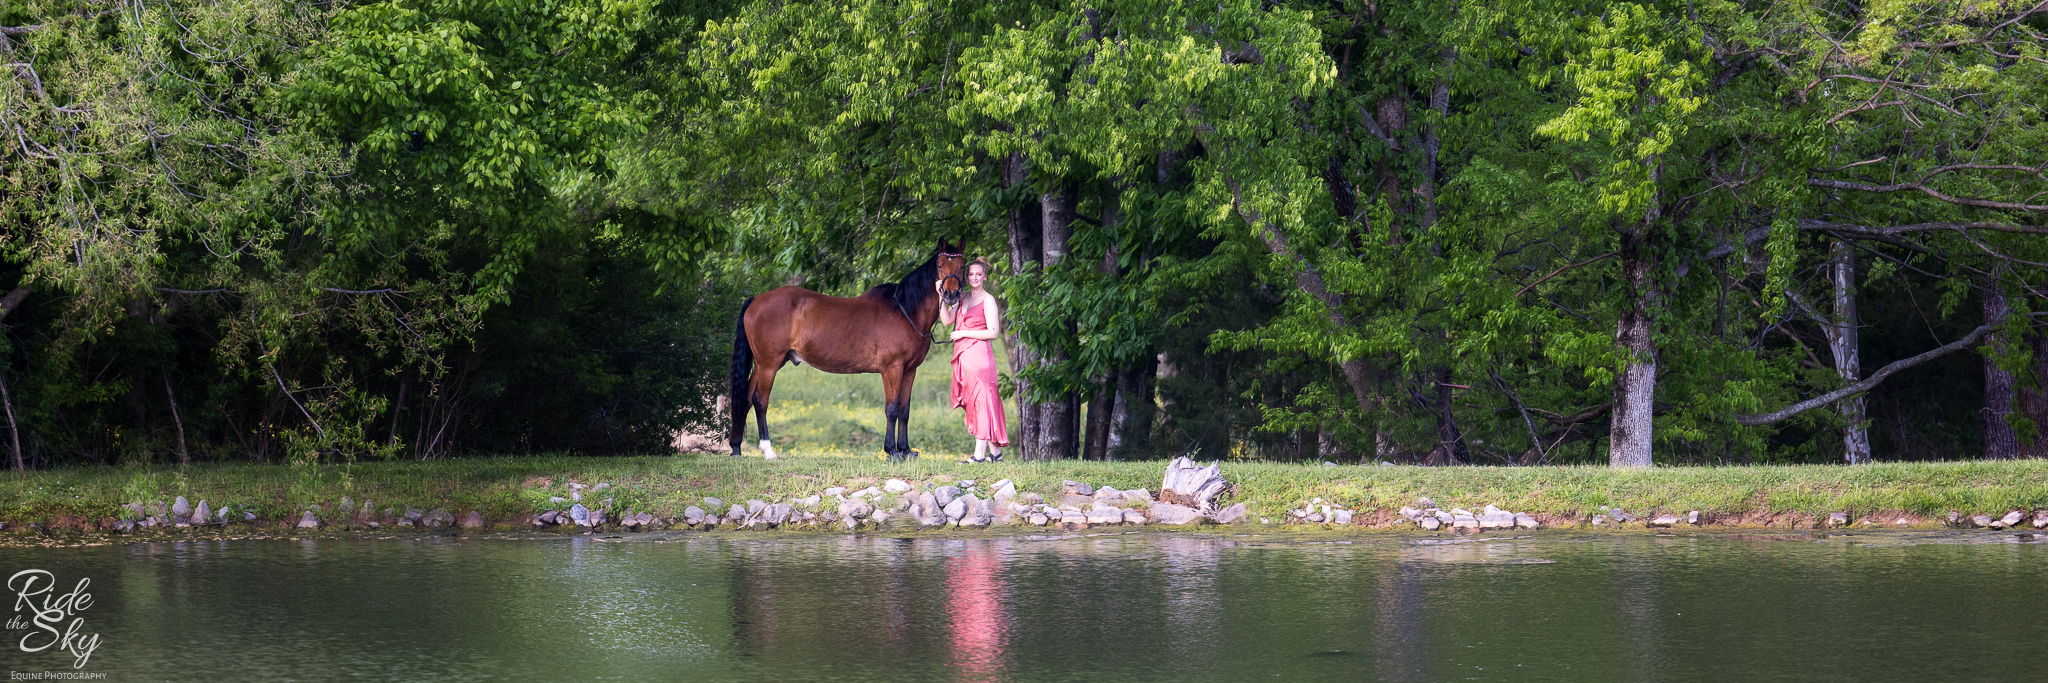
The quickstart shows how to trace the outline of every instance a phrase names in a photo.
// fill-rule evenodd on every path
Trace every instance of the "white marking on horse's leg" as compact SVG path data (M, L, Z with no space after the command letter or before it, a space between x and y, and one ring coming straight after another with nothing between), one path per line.
M773 460L778 458L778 457L769 440L763 439L760 443L760 447L764 454L765 459Z

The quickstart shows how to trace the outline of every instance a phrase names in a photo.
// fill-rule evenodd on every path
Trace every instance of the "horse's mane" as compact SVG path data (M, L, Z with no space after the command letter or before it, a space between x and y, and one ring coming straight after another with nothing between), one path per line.
M870 289L868 293L878 295L890 301L907 315L918 310L928 298L937 295L931 284L936 280L938 250L934 250L933 254L925 262L908 273L899 282L882 284Z

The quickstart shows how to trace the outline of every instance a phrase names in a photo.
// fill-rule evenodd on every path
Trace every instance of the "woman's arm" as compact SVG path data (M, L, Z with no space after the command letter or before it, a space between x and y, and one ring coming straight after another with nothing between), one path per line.
M952 312L948 306L944 305L943 300L943 288L942 283L935 282L935 290L942 296L939 314L939 320L940 324L950 325L954 324Z

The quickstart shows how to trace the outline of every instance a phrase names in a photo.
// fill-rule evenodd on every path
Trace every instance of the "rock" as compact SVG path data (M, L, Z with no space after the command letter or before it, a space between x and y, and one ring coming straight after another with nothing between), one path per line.
M979 515L971 514L965 516L956 523L963 528L982 528L991 525L993 521L993 517L985 514Z
M886 524L891 519L895 516L885 511L877 510L867 517L867 521L879 526Z
M1453 518L1461 516L1476 517L1473 513L1461 508L1453 508L1448 512Z
M1420 521L1420 526L1427 531L1436 531L1440 529L1442 524L1438 519L1433 517L1423 517Z
M534 526L551 526L555 524L559 513L556 511L544 511L535 517L534 522Z
M1014 483L1010 480L1004 479L996 482L990 486L991 496L999 498L1008 498L1016 496L1016 491Z
M1326 519L1320 511L1308 511L1301 516L1303 520L1309 523L1322 523Z
M2037 512L2031 525L2036 529L2041 529L2048 528L2048 512Z
M190 519L192 524L200 525L208 524L213 513L209 506L208 501L202 499L196 508Z
M564 502L568 502L570 501L566 498L558 496L553 496L548 499L548 504L558 504Z
M456 522L454 516L443 508L435 508L433 511L429 512L423 520L430 527L453 526Z
M1668 513L1659 516L1652 520L1646 523L1647 527L1667 528L1681 521L1677 515Z
M1606 515L1595 514L1591 521L1591 525L1596 527L1605 525L1608 523L1608 519Z
M1989 527L1994 520L1987 515L1976 515L1969 518L1972 523L1972 527Z
M1850 516L1844 512L1833 512L1828 515L1824 523L1827 528L1836 528L1848 526L1850 523Z
M858 518L845 516L841 515L839 524L848 530L853 530L858 528L863 521Z
M1425 496L1416 498L1415 504L1421 508L1425 509L1434 508L1437 506L1436 502L1431 498Z
M405 518L416 523L422 519L424 515L424 512L416 508L407 505L405 513Z
M844 496L847 491L844 487L835 486L833 487L829 487L823 491L823 495L837 497Z
M735 525L743 525L746 521L748 514L745 508L735 503L730 505L723 519L724 522Z
M1515 519L1514 514L1489 505L1479 518L1480 528L1485 529L1512 529L1515 525Z
M1160 501L1200 510L1214 509L1214 499L1225 491L1229 485L1220 474L1220 464L1214 463L1206 467L1198 467L1187 457L1179 457L1168 463L1159 496Z
M135 528L134 521L126 519L120 519L115 524L114 528L117 533L127 533L132 532ZM5 529L4 523L0 523L0 531Z
M746 502L745 512L750 516L757 515L768 507L767 503L758 499L751 499Z
M690 505L684 510L682 519L686 525L695 526L702 523L705 514L703 510L695 505Z
M1325 467L1337 467L1338 465L1337 463L1330 461L1323 461L1322 464Z
M945 517L950 520L957 522L966 516L967 512L967 506L964 500L958 499L953 499L944 505L942 509Z
M2024 514L2017 510L2011 510L2000 520L2008 527L2015 527L2020 525L2024 519Z
M1612 512L1612 517L1617 524L1623 524L1635 521L1637 518L1619 509L1614 509Z
M712 511L718 510L726 506L721 499L713 497L707 497L703 499L704 509Z
M916 496L915 502L926 514L934 516L940 515L943 505L934 493L930 492L919 492Z
M296 528L317 528L322 524L313 511L307 510L296 524Z
M604 490L611 486L607 483L600 483L591 488L591 491L593 494Z
M1122 499L1121 491L1109 486L1104 486L1096 489L1091 495L1098 501L1109 503Z
M571 494L570 500L580 502L582 499L583 495L580 490L572 489Z
M1688 511L1686 518L1686 522L1691 525L1700 525L1702 522L1702 516L1700 511L1696 510Z
M191 527L191 506L185 497L179 495L170 509L170 518L175 527Z
M1063 493L1067 495L1092 496L1095 489L1091 485L1081 482L1067 480L1062 482L1062 487Z
M1541 528L1541 524L1530 515L1523 513L1515 513L1514 516L1515 527L1522 529L1537 529Z
M1045 526L1050 522L1050 518L1045 514L1041 512L1034 512L1028 515L1027 519L1030 524L1036 526Z
M1340 525L1348 525L1353 523L1353 511L1345 509L1339 509L1334 511L1333 523Z
M1192 507L1169 502L1162 502L1151 505L1147 512L1147 516L1150 521L1157 524L1180 525L1198 523L1202 518L1200 511Z
M1058 524L1064 529L1071 530L1084 530L1090 528L1088 516L1083 512L1076 510L1064 510Z
M800 517L794 505L787 503L778 503L770 506L769 523L779 525L800 521Z
M579 503L572 506L569 510L569 514L570 520L578 526L587 527L593 526L590 510Z
M472 510L463 517L460 523L461 527L467 529L479 529L485 527L485 522L479 511Z
M872 505L864 499L856 498L841 503L838 508L838 512L841 518L856 520L869 516L874 510Z
M814 494L799 500L798 503L804 508L808 510L815 510L823 501L822 497Z
M937 504L942 507L948 505L962 493L962 489L958 487L950 485L937 487L932 493Z
M1020 501L1029 504L1040 504L1044 502L1043 498L1040 494L1033 492L1025 492L1014 497Z
M1412 522L1418 520L1423 512L1413 507L1403 506L1396 512L1401 518Z
M1452 529L1467 529L1476 530L1480 528L1478 519L1468 514L1469 515L1453 515L1453 521L1451 525Z
M1098 503L1092 505L1085 517L1086 521L1091 525L1096 524L1114 525L1123 523L1123 509Z
M256 521L257 517L253 512L245 512L243 515L245 522L252 522Z
M1135 503L1149 503L1153 500L1151 494L1146 489L1141 488L1137 489L1122 491L1121 496L1125 501Z
M1902 526L1911 524L1911 522L1908 518L1904 517L1899 517L1893 524Z
M1143 525L1147 521L1143 512L1135 509L1126 509L1122 511L1122 523L1132 525Z
M903 493L912 490L913 486L904 480L891 478L884 483L883 489L890 493Z

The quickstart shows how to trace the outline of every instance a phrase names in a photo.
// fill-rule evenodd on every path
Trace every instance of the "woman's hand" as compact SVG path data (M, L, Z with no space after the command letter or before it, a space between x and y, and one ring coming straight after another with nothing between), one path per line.
M954 330L950 335L950 339L955 342L964 338L969 338L966 331Z

